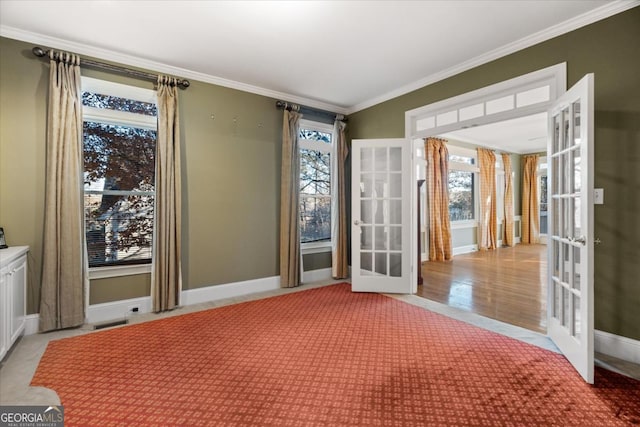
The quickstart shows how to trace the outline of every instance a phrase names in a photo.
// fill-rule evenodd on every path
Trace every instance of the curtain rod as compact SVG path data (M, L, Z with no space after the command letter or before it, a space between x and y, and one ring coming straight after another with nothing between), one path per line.
M313 114L328 116L335 120L339 120L344 122L348 121L347 120L344 115L314 108L286 102L279 100L275 102L278 109L285 109L289 111L294 110L303 113L305 112Z
M95 68L101 69L134 77L141 79L157 82L158 75L111 64L96 61L88 59L80 58L80 65L83 65ZM31 52L38 57L48 57L50 51L39 47L34 47ZM184 90L190 86L190 81L182 79L177 79L177 85ZM54 51L54 59L59 60L59 53Z

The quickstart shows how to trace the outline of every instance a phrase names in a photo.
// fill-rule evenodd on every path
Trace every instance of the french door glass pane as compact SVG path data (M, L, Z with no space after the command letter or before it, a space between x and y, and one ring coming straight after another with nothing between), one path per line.
M566 194L571 193L572 189L571 180L572 176L570 160L570 156L568 152L561 155L561 160L563 167L563 180L562 193Z
M555 282L553 287L554 289L554 300L553 317L559 320L560 322L561 316L561 306L562 308L561 300L561 296L562 296L561 292L562 288L560 284L556 282Z
M387 252L376 252L375 255L375 272L378 274L383 275L387 275Z
M553 219L553 225L554 233L559 236L562 236L562 220L561 222L562 216L561 214L562 210L562 206L564 201L561 199L555 199L554 203L558 208L552 211Z
M380 200L373 200L374 208L374 224L386 224L387 220L389 216L389 200L384 200L378 199Z
M581 118L580 105L580 101L578 101L573 103L574 120L573 121L574 128L573 133L573 145L580 144L581 140Z
M401 224L402 222L402 201L400 200L390 200L390 223L393 224Z
M388 227L380 226L376 226L375 229L375 249L378 250L386 250L388 249L387 244L387 235L386 228Z
M577 295L573 295L573 323L574 321L573 330L573 334L576 338L580 339L581 329L580 306L580 297Z
M573 151L573 173L574 179L573 192L578 193L581 191L581 158L580 147L576 147Z
M570 300L571 296L569 290L562 286L563 313L562 316L562 325L568 328L570 324L569 320L571 312L570 304Z
M389 197L389 184L387 180L387 173L375 173L375 184L373 197L381 198L384 197Z
M390 226L389 229L389 246L390 250L402 250L402 227L398 226Z
M372 252L361 252L360 255L360 260L361 274L364 275L372 275L373 267L372 256Z
M394 198L398 198L402 196L401 192L402 190L402 175L399 173L394 173L390 174L390 197Z
M389 275L392 277L402 277L402 253L389 253Z
M361 200L361 219L362 223L367 224L372 224L373 220L373 202L372 200L368 200L364 199L366 200Z
M573 247L574 257L573 261L574 265L574 275L573 288L577 290L580 290L581 281L580 268L580 256L581 248L579 247Z
M554 153L559 151L560 131L560 119L559 115L556 115L553 120L554 121L553 126L554 127L553 132L552 148Z
M560 274L560 264L561 260L560 256L560 252L559 248L560 244L557 240L553 240L553 276L559 278Z
M366 172L374 170L373 169L373 149L371 148L362 148L361 153L360 168L362 172Z
M387 148L375 148L374 158L375 170L378 171L385 171L388 169L387 166Z
M563 213L562 236L567 238L571 237L570 231L572 231L570 223L571 212L571 199L563 199L563 209L564 207Z
M570 135L570 124L571 126L570 119L569 109L568 107L562 111L563 129L562 142L561 149L564 149L568 147L570 143L569 141Z
M366 250L372 250L373 248L373 242L372 227L370 226L362 226L361 229L361 249Z
M581 218L581 201L580 197L576 196L573 200L574 209L573 212L574 213L573 218L573 234L572 232L573 237L577 238L582 235Z
M364 174L361 174L360 189L361 197L365 198L369 198L373 196L373 174L368 173Z
M562 247L563 255L564 266L562 278L562 282L569 283L570 273L571 275L570 260L570 254L571 248L570 244L562 243Z
M551 162L553 179L552 184L552 194L558 194L560 187L561 177L559 173L560 169L560 161L559 157L554 157Z
M402 152L401 148L397 147L394 147L390 148L390 166L389 170L391 171L398 172L402 170Z

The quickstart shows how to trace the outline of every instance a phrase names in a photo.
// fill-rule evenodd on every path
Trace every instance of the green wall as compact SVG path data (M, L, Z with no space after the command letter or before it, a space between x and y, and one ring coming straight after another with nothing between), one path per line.
M640 240L640 6L630 10L491 62L351 115L349 119L351 138L404 137L404 111L416 108L566 61L569 87L587 73L595 73L595 187L605 188L605 205L595 205L595 236L602 240L602 244L595 247L595 328L634 339L640 339ZM514 163L514 170L520 170Z
M282 111L276 109L274 99L191 80L192 86L180 93L183 187L183 270L184 288L188 289L275 276L279 274L279 203ZM4 227L9 245L28 245L31 249L29 260L28 313L38 312L42 256L45 156L46 112L49 65L31 54L31 44L0 37L0 226ZM148 274L91 281L90 303L94 304L149 295L150 281ZM151 83L83 68L84 75L150 88ZM305 270L330 267L330 258L325 254L305 255Z

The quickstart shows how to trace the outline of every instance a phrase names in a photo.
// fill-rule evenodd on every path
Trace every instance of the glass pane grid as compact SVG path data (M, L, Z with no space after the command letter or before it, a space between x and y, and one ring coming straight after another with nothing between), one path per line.
M360 208L361 224L360 270L362 275L369 276L392 277L400 277L402 272L401 260L402 256L402 149L397 147L375 147L361 149L360 167Z

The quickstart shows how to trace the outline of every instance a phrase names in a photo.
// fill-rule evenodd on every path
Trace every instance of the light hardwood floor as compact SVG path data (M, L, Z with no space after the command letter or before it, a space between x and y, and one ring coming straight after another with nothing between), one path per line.
M542 333L546 333L546 285L545 281L547 265L546 245L520 245L509 248L502 248L491 251L481 251L455 256L452 261L440 262L423 262L422 269L424 283L418 287L417 295L435 301L457 308Z

